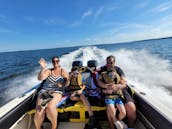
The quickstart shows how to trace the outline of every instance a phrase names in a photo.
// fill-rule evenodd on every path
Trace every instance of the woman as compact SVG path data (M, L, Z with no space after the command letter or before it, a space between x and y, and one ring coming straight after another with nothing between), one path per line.
M46 114L47 117L50 121L52 125L52 129L56 129L57 125L57 119L58 113L56 109L56 104L61 100L63 92L63 88L66 84L68 79L68 75L65 69L61 68L60 66L60 62L59 57L53 57L52 60L53 68L51 69L47 69L46 66L46 62L42 57L39 62L39 63L41 67L41 70L39 74L38 75L38 80L45 80L45 82L43 84L41 91L40 91L37 99L36 108L36 112L34 118L36 129L41 129L41 126L44 120ZM45 92L45 91L49 90L53 91L52 96L53 96L52 100L48 103L45 109L40 107L43 100L41 98L41 93Z

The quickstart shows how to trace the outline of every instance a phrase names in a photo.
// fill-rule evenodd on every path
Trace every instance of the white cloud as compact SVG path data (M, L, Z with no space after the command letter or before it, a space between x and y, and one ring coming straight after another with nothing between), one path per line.
M170 19L172 19L170 16L170 15L160 19L157 21L153 21L152 24L148 24L136 23L121 24L118 28L115 27L101 32L94 35L88 36L87 37L80 40L70 40L70 43L70 44L75 45L81 45L79 44L85 45L104 44L115 43L119 43L133 41L158 38L168 37L172 36L172 23ZM65 41L68 43L69 43L69 42Z
M105 16L106 18L107 14L112 13L118 9L119 8L116 4L115 2L115 4L113 3L105 5L104 5L100 7L95 11L93 15L94 15L93 23L94 22L95 22L99 20L101 16Z
M74 21L71 25L74 26L78 26L84 23L86 21L84 21L87 17L92 16L93 18L92 23L94 23L98 20L100 16L107 13L111 13L115 10L116 10L117 7L113 4L114 5L110 4L112 5L105 5L101 7L100 7L96 10L92 11L91 9L88 10L83 13L80 19ZM107 25L106 23L105 27Z
M96 21L103 12L104 8L105 7L100 7L96 12L94 16L94 21Z
M121 24L118 28L116 27L109 29L106 30L101 33L94 35L91 36L86 38L79 42L92 45L93 44L100 44L113 43L126 42L140 40L150 39L159 38L168 37L172 36L172 15L167 16L163 17L157 21L151 21L153 22L148 24L136 23Z
M81 19L85 19L87 17L92 15L92 11L90 10L86 10L88 11L84 12L81 18Z
M81 18L75 21L71 24L72 27L76 27L79 26L84 23L84 21L86 18L87 17L92 15L94 13L90 10L85 11L82 15Z
M166 2L159 5L155 7L148 11L148 12L155 13L159 13L164 12L172 8L172 2L170 1L168 2Z

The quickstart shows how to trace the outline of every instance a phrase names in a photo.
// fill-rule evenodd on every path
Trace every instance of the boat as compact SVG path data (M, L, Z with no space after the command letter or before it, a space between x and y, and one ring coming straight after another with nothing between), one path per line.
M20 96L12 100L0 108L0 129L35 129L33 118L34 117L37 94L41 87L43 82L41 83L36 85L32 88L24 93ZM133 97L136 103L137 109L137 118L136 122L135 129L172 129L172 121L169 117L165 115L156 107L149 102L146 98L146 93L140 92L135 86L128 84L128 87L133 91L134 91ZM58 119L58 129L84 129L87 124L88 120L88 114L86 109L82 103L83 102L79 102L69 105L65 105L69 97L68 95L64 95L62 100L57 106L57 111L59 112ZM106 107L104 106L100 106L92 105L91 107L94 112L95 115L98 122L98 126L93 129L109 129L109 127L106 115ZM45 118L43 125L44 129L51 129L51 123L46 119Z

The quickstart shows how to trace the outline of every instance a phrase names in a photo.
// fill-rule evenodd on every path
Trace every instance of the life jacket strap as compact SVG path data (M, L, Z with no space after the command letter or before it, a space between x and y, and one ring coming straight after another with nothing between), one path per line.
M119 95L106 95L106 98L110 99L114 99L119 98Z

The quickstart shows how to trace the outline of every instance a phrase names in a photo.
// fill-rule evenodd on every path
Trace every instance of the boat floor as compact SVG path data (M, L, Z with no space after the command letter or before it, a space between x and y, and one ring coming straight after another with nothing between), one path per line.
M33 114L31 115L25 114L27 115L25 115L14 124L10 129L35 129L34 121L33 118ZM58 125L58 127L56 128L61 129L84 129L86 122L59 122ZM138 119L141 117L137 117L135 129L146 129L146 128L141 120L142 119ZM103 121L99 121L99 125L100 125L102 129L110 129L109 124L107 120ZM51 123L48 121L44 121L42 125L43 127L43 129L51 129Z
M58 126L58 129L84 129L85 125L85 123L83 122L77 123L79 122L74 123L76 122L60 122ZM110 129L109 126L107 122L100 122L100 124L102 128L103 129ZM43 125L43 129L51 129L51 123L49 122L44 122ZM35 127L33 124L30 129L35 129Z
M77 123L73 122L60 122L58 126L58 129L84 129L85 125L85 123L83 122L78 123L76 122ZM107 121L101 121L99 122L102 129L110 129L109 126L109 125ZM144 128L141 122L137 121L136 125L134 129L145 129L145 126ZM51 123L49 122L44 122L43 125L43 129L51 129ZM34 124L33 124L30 129L35 129L35 128Z

